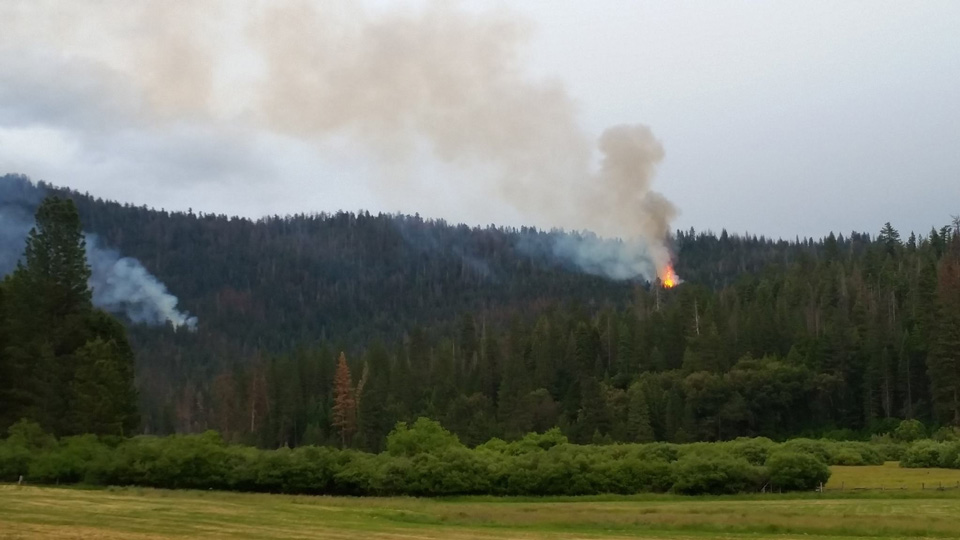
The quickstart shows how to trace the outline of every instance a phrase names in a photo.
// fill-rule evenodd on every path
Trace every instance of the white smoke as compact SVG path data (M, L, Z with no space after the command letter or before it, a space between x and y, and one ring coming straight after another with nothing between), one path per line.
M322 147L343 138L375 155L383 169L372 190L383 200L445 201L440 190L466 211L494 215L507 207L533 225L591 231L605 238L623 238L619 247L598 249L592 241L568 239L556 252L602 275L652 278L671 258L666 247L675 207L650 187L654 171L665 152L648 127L637 124L616 126L604 131L595 144L578 122L576 101L557 82L532 78L523 70L521 49L531 30L528 23L507 10L471 11L452 1L435 0L370 10L354 0L199 0L191 2L105 0L94 4L35 0L0 8L0 18L12 21L10 34L0 37L0 53L24 59L28 48L54 51L57 62L73 64L87 77L60 77L67 67L39 70L27 61L5 94L0 87L0 125L5 100L15 121L25 102L39 101L29 116L74 129L94 141L104 140L103 130L141 129L163 131L171 126L198 124L272 133ZM424 184L405 167L424 153L450 171L443 190ZM54 114L65 96L76 102L70 109L105 111L94 115Z
M94 305L109 312L126 315L132 322L150 325L170 324L175 328L196 329L197 318L177 309L178 299L136 259L122 256L118 251L103 246L96 235L86 233L86 254L91 270L90 286ZM24 177L15 175L0 176L0 277L12 272L23 255L28 233L34 225L33 215L44 194L44 190L35 186Z
M191 331L196 329L197 318L178 310L178 298L168 292L167 288L136 259L122 256L115 250L102 248L96 235L86 234L87 258L91 268L90 284L92 289L94 305L111 312L125 314L132 322L150 325L160 325L169 323L175 328L183 327Z

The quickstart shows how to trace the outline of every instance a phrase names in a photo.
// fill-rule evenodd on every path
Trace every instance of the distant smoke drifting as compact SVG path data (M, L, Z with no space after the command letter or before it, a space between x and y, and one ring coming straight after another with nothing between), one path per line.
M196 327L197 318L177 310L178 299L167 291L166 287L152 275L135 259L121 256L117 251L102 247L96 235L86 234L86 255L91 268L90 283L94 305L111 312L126 315L132 322L150 325L172 324L174 328L183 327L193 331ZM34 224L33 213L42 196L40 190L31 186L23 179L0 176L0 277L14 270L24 251L27 235Z
M145 269L138 260L128 257L122 257L116 250L101 248L97 236L87 234L86 238L87 246L87 257L92 270L91 283L94 304L108 311L125 314L132 322L150 325L161 325L169 322L175 328L185 327L190 330L196 330L197 318L177 310L178 299L167 291L167 287Z
M518 52L529 31L525 23L505 11L475 13L448 1L429 1L408 9L365 10L353 1L233 2L114 1L95 3L12 2L13 8L0 8L12 32L0 41L0 50L17 51L20 44L47 38L45 45L86 66L98 66L99 79L76 89L75 99L105 99L112 105L91 108L123 117L119 124L159 126L190 122L249 127L322 143L346 137L377 153L384 168L375 192L390 202L420 187L409 166L427 154L455 171L447 195L458 198L463 208L498 209L508 204L535 225L593 231L610 242L588 234L571 237L554 246L556 254L574 261L585 271L619 278L652 277L670 261L666 244L675 207L650 187L655 167L663 157L663 148L646 126L626 125L610 128L599 137L600 168L593 167L596 151L577 121L575 103L557 83L532 80L523 72ZM114 88L115 96L106 99L89 88ZM423 189L421 198L429 201L434 193ZM117 102L130 109L118 112Z

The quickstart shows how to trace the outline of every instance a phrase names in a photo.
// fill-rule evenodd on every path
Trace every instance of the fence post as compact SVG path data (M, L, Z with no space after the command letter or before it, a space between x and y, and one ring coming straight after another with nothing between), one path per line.
M20 486L22 485L23 480L23 476L22 474L20 475L19 476L17 485Z

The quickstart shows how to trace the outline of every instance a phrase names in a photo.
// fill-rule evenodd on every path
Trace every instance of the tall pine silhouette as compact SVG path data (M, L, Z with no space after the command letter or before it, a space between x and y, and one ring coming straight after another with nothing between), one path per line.
M960 224L955 224L955 229L939 268L937 295L938 316L934 328L928 367L934 404L941 420L960 426Z
M87 432L107 434L130 434L139 424L133 380L133 354L122 326L110 316L92 307L89 284L90 271L85 254L85 243L78 212L71 200L51 197L43 201L36 212L36 226L29 232L23 256L16 269L2 284L2 319L5 332L3 378L0 382L0 421L7 425L20 418L32 419L57 435Z

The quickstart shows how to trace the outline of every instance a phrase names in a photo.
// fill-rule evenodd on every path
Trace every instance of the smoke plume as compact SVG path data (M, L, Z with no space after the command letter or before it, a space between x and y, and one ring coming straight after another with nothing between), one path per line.
M115 250L103 247L97 236L92 234L85 234L87 259L91 269L90 283L94 305L110 312L126 315L132 322L150 325L161 325L169 323L175 328L183 327L193 331L196 327L197 319L177 309L178 299L169 293L164 285L134 258L123 257ZM9 176L0 176L0 277L14 270L24 251L27 236L34 224L33 215L42 198L42 191L21 177Z
M169 323L175 328L184 327L190 330L196 330L197 318L177 309L178 299L167 291L167 287L145 269L138 260L130 257L122 257L117 251L100 246L98 238L94 235L86 234L87 258L92 271L91 282L94 304L108 311L125 314L132 322L150 325L160 325Z
M97 66L102 76L74 94L123 103L127 110L99 106L123 117L109 121L119 129L206 123L237 133L238 126L308 141L320 148L347 140L376 154L381 168L373 191L384 200L436 200L437 187L421 185L416 166L425 156L439 164L450 177L442 191L465 208L490 210L511 206L528 224L596 233L572 235L553 246L557 255L575 261L583 270L616 278L652 277L670 260L666 244L675 207L650 187L655 168L664 155L663 148L646 125L620 125L604 131L595 145L578 123L575 102L557 82L533 79L524 72L520 53L531 28L508 11L475 12L450 1L429 1L403 8L364 8L355 1L226 2L213 0L190 2L104 0L93 4L14 0L0 11L12 31L0 39L0 51L16 51L19 43L41 40L62 59ZM112 87L116 99L82 89ZM96 132L102 125L83 125L76 129ZM96 117L75 120L97 124Z

